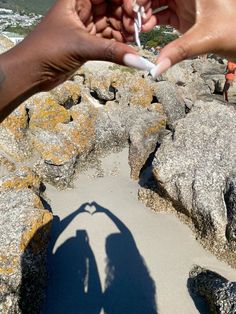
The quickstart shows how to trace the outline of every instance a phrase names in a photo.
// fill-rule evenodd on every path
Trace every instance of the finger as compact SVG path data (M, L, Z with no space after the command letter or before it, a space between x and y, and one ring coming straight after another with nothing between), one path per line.
M129 15L124 12L123 15L123 23L124 27L128 33L133 34L135 30L134 29L134 17L130 17ZM145 8L145 18L142 18L142 23L145 24L149 22L151 18L153 19L151 20L156 20L154 19L156 18L152 18L152 11L151 8L147 8L147 11ZM158 24L153 24L152 28L146 31L150 31L153 27L157 25Z
M76 8L75 8L78 15L81 20L84 24L87 22L91 15L91 10L92 8L90 0L81 0L76 2Z
M107 4L105 3L100 3L102 4L94 5L92 8L93 16L101 16L106 14L107 6Z
M134 4L133 0L124 0L123 5L123 7L126 13L127 14L132 17L136 14L135 13L133 10L133 2ZM141 6L144 6L150 3L152 1L150 0L137 0L136 3Z
M103 31L103 30L109 26L108 24L107 17L101 16L99 16L94 19L94 20L96 28L96 29L98 33Z
M162 49L159 57L158 58L158 64L156 68L151 72L155 78L172 66L179 62L184 60L188 58L207 53L212 52L216 49L217 45L217 35L215 31L206 31L207 27L204 25L200 25L196 25L191 28L188 32L178 39L173 41Z
M136 51L131 47L121 43L107 39L102 38L97 36L92 36L84 32L80 32L80 40L77 46L77 60L81 62L85 62L89 60L100 60L114 62L123 65L131 66L140 69L149 71L154 65L153 65L145 59L137 55Z
M112 34L112 28L110 27L108 27L103 31L102 36L104 38L111 39L113 35Z
M108 16L113 17L117 19L121 20L123 15L123 11L121 7L122 6L119 6L115 4L111 4L113 3L109 4L108 9Z
M113 29L120 31L122 27L122 25L121 21L111 17L110 16L109 21Z

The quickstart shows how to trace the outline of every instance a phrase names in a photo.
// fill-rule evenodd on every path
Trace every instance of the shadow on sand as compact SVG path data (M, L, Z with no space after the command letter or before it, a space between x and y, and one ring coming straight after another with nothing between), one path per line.
M156 297L156 291L155 284L149 273L148 269L137 247L134 239L131 233L124 223L110 211L94 202L91 204L84 204L77 210L61 221L55 216L52 229L52 237L49 252L49 279L46 303L43 314L98 314L102 311L107 314L157 314ZM82 213L86 212L86 206L91 206L96 209L92 214L101 213L107 215L120 232L111 234L106 239L106 247L107 263L106 272L105 291L102 291L96 260L89 242L89 238L86 230L77 230L75 236L68 239L53 253L54 246L59 236L69 225L75 217Z

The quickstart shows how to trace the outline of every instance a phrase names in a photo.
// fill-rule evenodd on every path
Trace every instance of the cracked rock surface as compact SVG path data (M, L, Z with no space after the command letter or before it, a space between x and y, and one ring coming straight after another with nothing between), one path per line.
M192 295L199 295L204 298L209 305L210 311L211 314L232 314L236 313L236 283L228 281L227 279L212 271L204 269L199 266L195 266L190 272L190 276L188 282L188 287Z
M207 103L200 101L195 104L191 112L187 117L176 122L174 132L166 136L157 152L153 163L154 175L159 184L160 188L167 198L172 201L177 210L180 211L190 218L194 225L198 236L208 242L209 246L216 244L220 250L229 245L233 250L235 247L235 236L236 232L235 213L236 139L236 130L235 126L236 116L236 111L232 108L227 107L215 101Z

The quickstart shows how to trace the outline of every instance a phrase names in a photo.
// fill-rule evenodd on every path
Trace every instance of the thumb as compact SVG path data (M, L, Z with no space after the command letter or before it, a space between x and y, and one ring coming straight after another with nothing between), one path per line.
M149 71L155 67L155 65L146 59L139 56L135 50L135 49L123 43L117 42L113 40L106 39L92 35L83 32L81 35L82 37L77 48L78 59L83 59L83 61L96 60L108 61L123 65L130 66L140 70L145 70Z
M195 24L191 29L179 38L167 45L162 49L157 61L158 63L156 67L151 72L152 76L155 78L167 70L172 66L188 58L207 53L214 51L216 47L215 32L209 32L211 31L206 32L206 27Z

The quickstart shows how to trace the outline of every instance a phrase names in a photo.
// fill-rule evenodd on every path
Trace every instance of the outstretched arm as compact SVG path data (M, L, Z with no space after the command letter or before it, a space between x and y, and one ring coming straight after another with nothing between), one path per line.
M91 205L96 207L96 212L101 212L106 214L113 222L122 234L125 234L133 238L131 233L124 223L116 216L110 211L107 209L101 206L95 202L94 201Z
M53 237L52 238L50 242L51 247L53 248L56 242L59 237L68 226L73 220L75 218L81 213L86 212L85 207L90 204L86 203L85 203L82 205L76 210L67 216L62 220L59 219L59 217L54 218L58 220L57 222L55 219L56 224L54 227Z
M115 62L119 64L136 65L140 60L134 49L120 42L114 40L119 40L125 42L128 38L129 34L122 30L123 21L122 10L122 1L113 0L109 1L109 7L107 1L99 0L57 0L54 5L33 32L26 37L20 44L0 56L0 122L22 102L37 92L50 90L67 79L85 62L89 60L102 60ZM130 53L134 59L130 61Z

